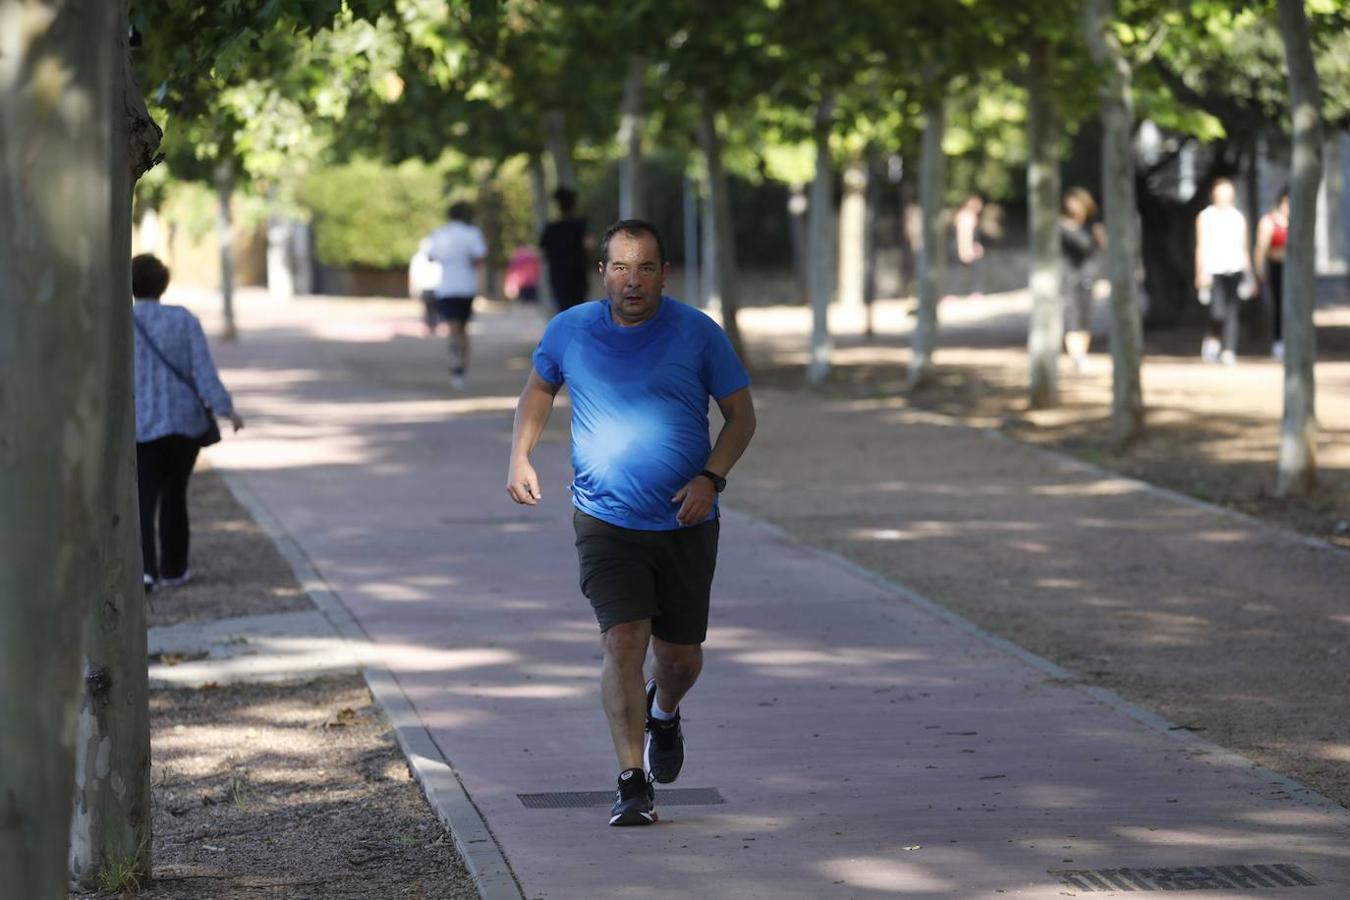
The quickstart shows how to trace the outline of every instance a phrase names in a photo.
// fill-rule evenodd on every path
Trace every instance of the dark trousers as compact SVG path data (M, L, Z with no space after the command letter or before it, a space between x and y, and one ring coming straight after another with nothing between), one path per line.
M156 579L162 576L173 578L179 577L187 570L189 546L189 521L187 505L187 487L200 448L195 439L179 435L171 435L137 445L137 465L141 536L144 573ZM158 514L159 547L163 552L157 552L155 523Z
M1209 306L1211 335L1221 338L1222 350L1236 352L1239 334L1241 300L1237 292L1244 275L1240 273L1218 274L1213 276L1211 287L1211 301Z
M1282 283L1283 261L1268 260L1266 267L1266 285L1271 304L1271 310L1273 333L1273 339L1278 342L1283 340L1283 287Z

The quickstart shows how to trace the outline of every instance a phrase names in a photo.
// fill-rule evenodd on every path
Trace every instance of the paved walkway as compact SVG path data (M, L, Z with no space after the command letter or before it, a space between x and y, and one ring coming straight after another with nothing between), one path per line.
M704 788L702 805L671 805L658 791L659 828L621 830L604 827L608 799L586 808L528 808L519 795L611 790L615 766L598 699L599 650L593 619L577 588L566 491L565 410L560 410L534 458L544 480L544 504L533 512L510 504L503 489L513 398L524 378L523 353L540 326L526 317L487 316L480 320L479 365L469 392L454 396L440 385L444 348L417 336L414 314L328 316L311 304L240 311L245 340L217 354L250 428L209 451L212 461L248 485L364 630L485 818L527 897L1056 897L1151 885L1198 888L1191 896L1350 897L1350 815L1264 770L1178 735L1140 711L1074 687L1066 673L999 643L903 590L736 512L733 492L726 519L706 671L685 712L690 758L679 789ZM942 440L986 440L978 434L948 427ZM1111 875L1058 876L1057 871L1120 870ZM1192 867L1297 866L1203 871Z

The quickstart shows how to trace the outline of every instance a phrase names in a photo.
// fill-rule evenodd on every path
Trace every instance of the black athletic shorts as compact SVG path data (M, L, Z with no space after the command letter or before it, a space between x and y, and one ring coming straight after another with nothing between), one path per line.
M665 531L628 530L575 510L573 518L582 592L590 601L602 632L617 624L650 619L654 636L676 644L700 644L706 639L711 585L715 569L720 525L717 519L694 526Z
M436 296L435 301L436 312L443 321L453 321L466 322L472 317L472 304L475 297L469 296Z

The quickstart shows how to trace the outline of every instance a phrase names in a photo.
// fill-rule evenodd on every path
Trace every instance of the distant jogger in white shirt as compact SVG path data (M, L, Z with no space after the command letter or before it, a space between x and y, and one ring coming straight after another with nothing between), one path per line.
M1236 192L1231 181L1220 177L1211 189L1211 204L1199 213L1196 223L1195 283L1201 303L1209 306L1210 326L1202 345L1202 358L1207 362L1220 362L1231 365L1235 360L1239 331L1239 316L1244 280L1250 279L1251 267L1247 220L1234 204Z
M456 388L462 388L469 357L468 321L472 314L472 304L478 289L478 271L483 265L488 252L481 229L471 224L472 209L467 203L454 203L449 210L450 221L430 234L423 242L428 258L440 264L441 270L434 300L437 314L448 323L451 380Z

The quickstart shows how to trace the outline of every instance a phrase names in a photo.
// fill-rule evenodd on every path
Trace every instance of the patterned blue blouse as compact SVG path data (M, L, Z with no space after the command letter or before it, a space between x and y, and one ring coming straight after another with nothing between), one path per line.
M135 301L132 314L141 328L133 328L136 425L136 441L141 444L170 435L197 436L208 427L205 413L190 388L174 375L146 343L142 328L179 371L193 380L201 396L218 416L227 416L233 411L232 400L218 377L200 321L186 308L151 301Z

